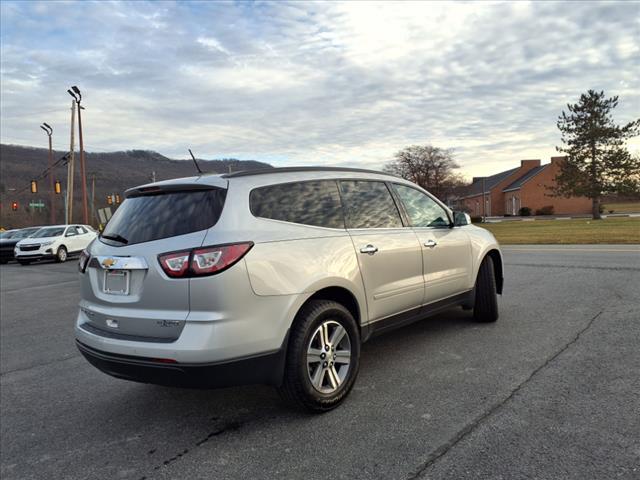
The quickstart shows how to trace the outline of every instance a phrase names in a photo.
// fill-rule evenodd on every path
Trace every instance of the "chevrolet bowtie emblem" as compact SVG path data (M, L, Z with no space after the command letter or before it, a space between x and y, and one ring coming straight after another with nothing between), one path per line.
M102 261L102 265L103 267L108 268L112 267L116 262L117 261L113 258L108 258Z

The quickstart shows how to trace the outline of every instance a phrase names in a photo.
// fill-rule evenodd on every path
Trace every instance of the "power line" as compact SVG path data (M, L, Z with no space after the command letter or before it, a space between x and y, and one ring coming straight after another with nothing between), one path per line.
M0 114L0 118L4 119L11 118L24 118L47 113L56 113L54 112L64 113L64 110L62 110L58 108L58 109L47 110L32 112L24 112L19 114L9 115Z
M39 180L45 178L49 173L53 171L55 167L61 164L66 164L69 157L69 153L66 153L49 167L48 167L35 177L31 180ZM10 192L14 195L17 195L31 188L31 181L28 185L20 189Z

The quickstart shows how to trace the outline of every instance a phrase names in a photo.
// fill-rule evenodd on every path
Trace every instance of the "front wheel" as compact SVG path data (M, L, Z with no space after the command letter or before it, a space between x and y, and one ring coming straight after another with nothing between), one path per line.
M56 256L56 261L60 263L62 263L66 261L68 256L68 252L64 246L60 246L57 251Z
M499 317L498 309L495 274L492 258L488 256L484 258L480 267L476 281L475 289L474 318L476 321L486 323L495 322Z
M313 300L301 309L291 330L283 381L278 391L284 399L297 406L313 412L324 412L337 407L348 395L356 379L359 366L360 341L359 332L354 318L346 308L337 302L325 300Z

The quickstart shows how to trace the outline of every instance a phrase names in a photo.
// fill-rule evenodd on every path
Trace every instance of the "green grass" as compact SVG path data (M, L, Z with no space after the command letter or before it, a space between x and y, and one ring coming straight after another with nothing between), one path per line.
M615 214L616 213L640 213L640 202L627 202L623 203L609 203L603 204L604 214L608 214L609 210L613 210Z
M583 219L559 220L511 221L505 221L498 223L477 224L492 232L501 244L640 244L640 218L621 217L599 220Z

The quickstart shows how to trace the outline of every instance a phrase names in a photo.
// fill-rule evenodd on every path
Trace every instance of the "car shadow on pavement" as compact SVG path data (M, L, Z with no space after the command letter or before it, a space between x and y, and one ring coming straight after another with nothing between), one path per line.
M120 438L136 471L148 473L167 466L187 455L197 455L203 445L216 449L237 443L242 444L255 436L275 435L285 428L291 438L304 437L304 441L320 441L328 431L363 414L375 415L376 398L388 390L394 392L383 401L402 402L404 398L422 394L417 387L397 372L422 375L419 359L425 360L425 352L436 349L437 337L453 339L455 332L464 332L470 328L477 328L470 313L458 309L442 313L372 339L364 345L361 354L360 374L352 393L345 403L335 410L322 415L316 415L292 409L280 399L274 388L258 385L209 390L174 388L128 382L105 377L95 391L96 400L86 434L99 443Z
M168 417L179 415L184 416L187 411L197 415L198 411L216 412L216 418L226 417L231 419L248 416L277 415L297 416L306 417L306 413L294 410L281 400L274 388L261 385L254 385L216 389L197 389L177 388L143 384L134 384L138 388L128 389L127 401L114 403L114 409L119 405L126 405L126 412L112 412L108 414L120 416L134 413L136 408L146 410L152 403L157 414ZM477 323L473 322L471 313L458 308L447 311L373 338L364 344L361 352L359 377L355 385L366 386L367 377L378 369L391 370L402 369L404 360L416 355L423 356L436 336L449 335L454 331L478 327Z

